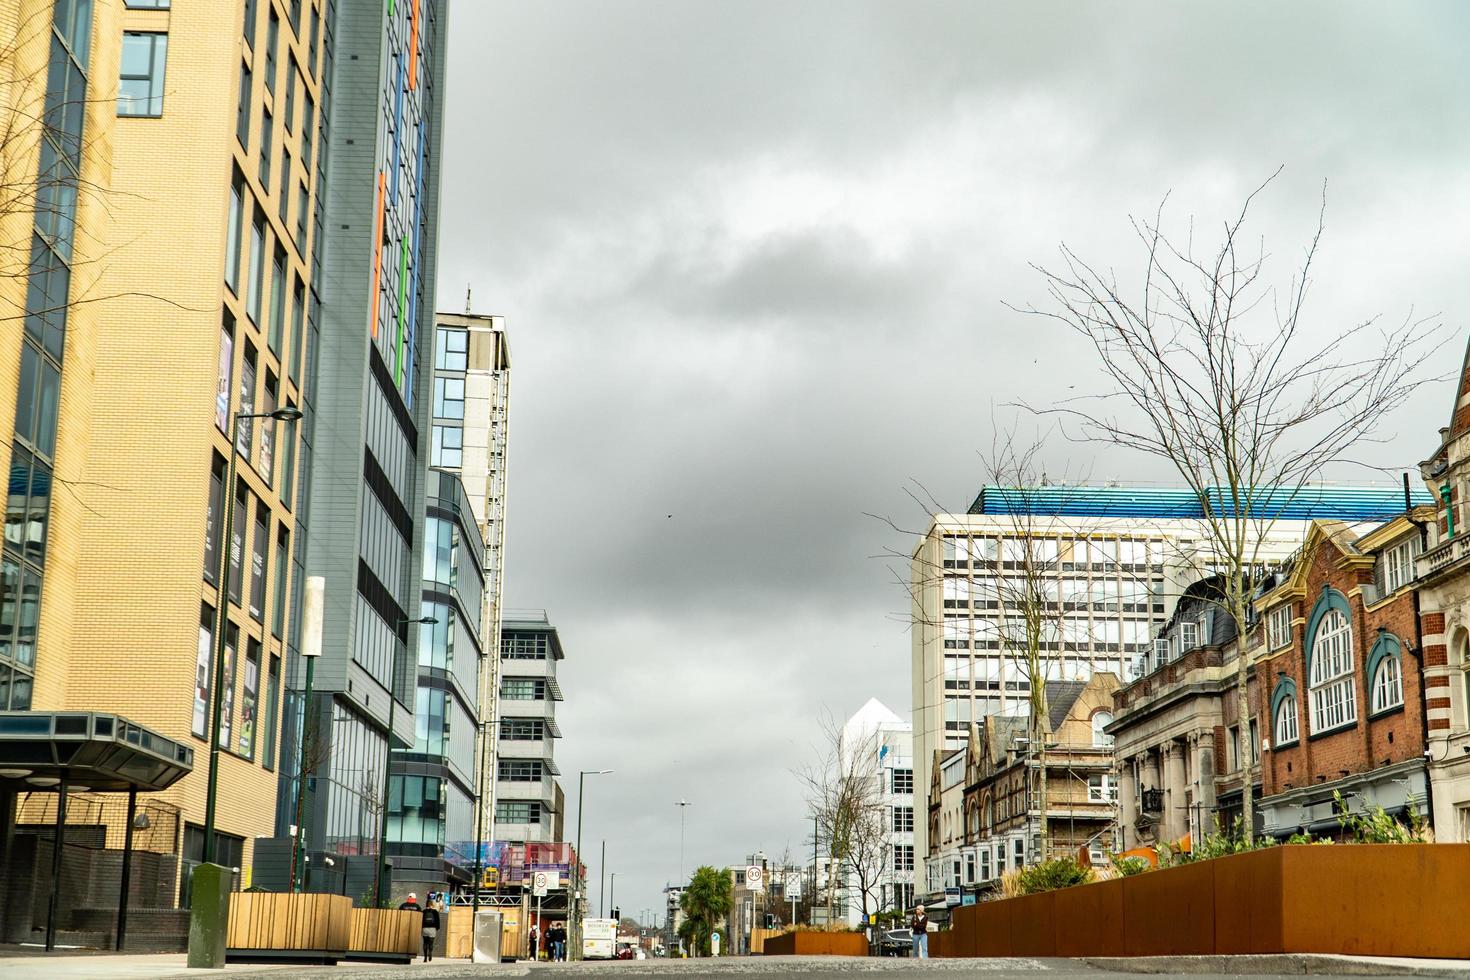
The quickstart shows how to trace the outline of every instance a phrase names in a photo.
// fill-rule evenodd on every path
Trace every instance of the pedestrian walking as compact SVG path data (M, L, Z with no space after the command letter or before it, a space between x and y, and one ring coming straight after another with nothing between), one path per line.
M440 916L438 908L431 902L423 911L422 918L423 962L430 962L433 958L434 948L440 925Z
M553 953L553 959L557 961L564 961L566 957L567 930L564 923L558 922L553 927L551 934Z
M533 922L530 927L529 934L529 959L534 962L538 960L538 941L540 933L538 925Z
M923 905L917 905L912 913L911 922L913 953L914 958L928 958L928 919Z

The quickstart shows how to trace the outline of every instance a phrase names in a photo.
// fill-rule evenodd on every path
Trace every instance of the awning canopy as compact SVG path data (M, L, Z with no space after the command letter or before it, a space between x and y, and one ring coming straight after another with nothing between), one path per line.
M0 711L0 786L33 791L57 787L64 777L72 790L97 792L158 791L172 785L192 770L193 749L116 715L82 712Z

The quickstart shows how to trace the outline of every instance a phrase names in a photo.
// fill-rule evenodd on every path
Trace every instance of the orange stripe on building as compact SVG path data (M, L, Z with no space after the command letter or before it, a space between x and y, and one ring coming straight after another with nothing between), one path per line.
M385 174L380 171L378 175L378 187L374 239L374 258L370 313L371 337L376 338L378 334L379 308L379 298L385 194Z
M413 0L411 11L411 31L409 57L409 69L408 86L409 90L414 90L416 86L417 62L417 51L419 44L419 24L420 0Z

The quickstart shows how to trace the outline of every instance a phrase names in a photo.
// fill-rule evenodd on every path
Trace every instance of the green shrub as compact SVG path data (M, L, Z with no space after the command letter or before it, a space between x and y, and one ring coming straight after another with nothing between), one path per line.
M1151 863L1144 858L1133 856L1112 855L1110 859L1114 877L1129 877L1150 871L1153 867Z
M1087 883L1093 881L1095 876L1091 869L1083 867L1070 857L1060 857L1036 865L1020 869L1017 882L1019 893L1025 895L1041 893Z
M1338 821L1344 832L1350 834L1354 843L1428 843L1434 841L1432 832L1411 801L1408 812L1408 823L1404 824L1387 814L1381 806L1372 806L1357 814L1350 813L1345 800L1339 792L1334 792L1334 799L1338 813Z

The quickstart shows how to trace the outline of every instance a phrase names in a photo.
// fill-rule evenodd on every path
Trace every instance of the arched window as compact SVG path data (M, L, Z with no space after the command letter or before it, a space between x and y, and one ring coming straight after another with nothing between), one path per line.
M1296 698L1292 696L1286 696L1281 699L1276 709L1274 725L1274 738L1277 746L1287 745L1298 741L1299 736L1298 721L1298 708Z
M1357 719L1354 680L1354 662L1351 626L1344 608L1332 603L1316 619L1311 650L1311 665L1309 683L1311 693L1312 727L1313 732L1324 732L1354 723Z
M1105 711L1098 711L1092 715L1092 731L1093 745L1097 747L1108 747L1114 744L1114 738L1105 732L1105 728L1114 720L1112 713Z
M1390 655L1382 658L1376 667L1372 681L1372 711L1376 713L1403 706L1403 694L1400 661L1398 657Z

